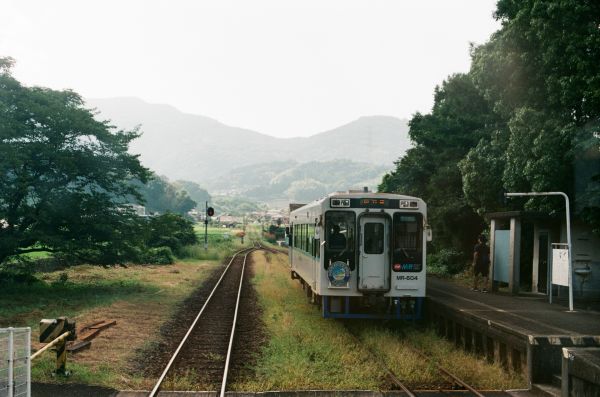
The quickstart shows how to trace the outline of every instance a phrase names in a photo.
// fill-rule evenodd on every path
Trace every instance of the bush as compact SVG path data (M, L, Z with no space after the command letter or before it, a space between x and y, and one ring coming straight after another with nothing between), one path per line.
M275 234L267 232L263 232L263 236L265 240L272 244L276 244L276 238Z
M164 246L163 247L151 248L146 252L145 258L145 262L151 264L171 264L175 262L175 258L171 248Z
M34 269L30 260L26 258L19 258L10 262L0 265L0 284L25 284L30 285L39 281L34 274Z
M439 252L427 255L427 261L428 273L442 275L454 275L464 270L465 266L464 257L463 253L454 249L441 249Z
M156 248L168 246L174 252L178 252L183 246L197 244L198 239L194 230L193 223L179 215L170 213L167 213L150 219L148 229L147 246Z

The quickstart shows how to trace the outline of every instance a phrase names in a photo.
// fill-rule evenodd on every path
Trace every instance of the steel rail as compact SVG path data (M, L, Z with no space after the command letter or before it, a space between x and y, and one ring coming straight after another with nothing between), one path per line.
M406 393L408 397L417 397L396 375L387 365L383 359L372 349L365 344L345 323L344 326L351 336L357 341L359 345L365 348L371 355L374 360L386 371L388 376L392 382L402 389Z
M245 253L240 279L234 314L229 343L226 358L224 372L221 387L220 393L220 397L225 397L226 386L228 374L231 355L234 339L237 320L238 314L239 305L242 289L246 263L248 255L257 248L252 248L249 252Z
M169 361L158 380L151 392L149 393L149 397L155 397L160 389L161 385L183 346L194 329L197 323L211 299L234 260L238 255L245 251L250 251L255 249L253 246L252 248L248 248L235 252L219 279L194 320L192 324L182 339L176 350Z
M409 349L413 351L413 352L427 361L435 365L439 371L445 375L450 378L455 382L469 391L478 397L485 397L484 395L468 384L457 376L447 370L427 357L424 353L417 349L412 347L408 346Z

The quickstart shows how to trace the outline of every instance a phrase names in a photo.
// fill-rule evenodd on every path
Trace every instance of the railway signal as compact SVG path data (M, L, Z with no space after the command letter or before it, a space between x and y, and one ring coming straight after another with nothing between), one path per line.
M206 201L205 204L205 218L204 222L205 226L205 230L204 247L206 251L208 247L207 233L208 219L208 218L213 216L215 212L213 207L209 207L208 205L208 201Z

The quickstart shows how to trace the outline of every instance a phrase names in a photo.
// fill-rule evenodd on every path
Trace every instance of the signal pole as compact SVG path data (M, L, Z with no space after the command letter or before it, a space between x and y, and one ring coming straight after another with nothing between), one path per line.
M215 212L213 207L209 207L208 205L208 201L205 201L205 221L204 219L205 226L204 247L206 251L208 247L207 231L208 219L209 216L213 216Z
M204 246L204 247L206 251L208 246L207 235L208 215L208 201L205 201L205 221L204 219L205 227Z

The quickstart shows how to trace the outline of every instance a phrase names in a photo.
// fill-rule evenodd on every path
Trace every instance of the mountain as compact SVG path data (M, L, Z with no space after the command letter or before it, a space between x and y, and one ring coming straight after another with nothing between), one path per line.
M131 144L131 152L140 154L143 164L159 174L166 175L172 180L182 179L197 182L206 188L211 188L209 181L224 179L230 172L251 165L279 162L275 167L278 171L307 162L326 162L343 159L391 168L394 162L409 146L407 121L387 116L376 116L364 117L334 129L305 138L277 138L246 129L229 126L207 117L184 113L168 105L147 103L136 98L87 99L87 105L98 110L97 119L111 120L112 124L123 129L131 129L140 124L143 135ZM264 174L255 174L256 179L266 179Z

